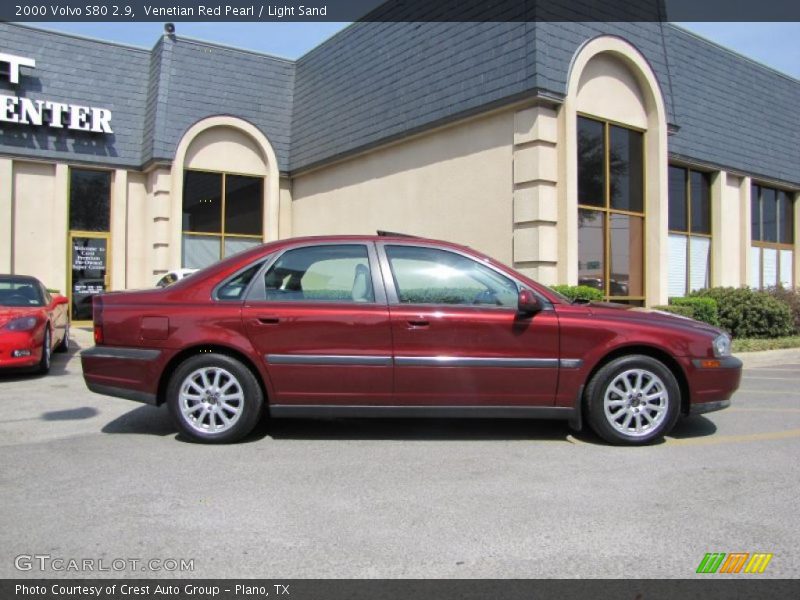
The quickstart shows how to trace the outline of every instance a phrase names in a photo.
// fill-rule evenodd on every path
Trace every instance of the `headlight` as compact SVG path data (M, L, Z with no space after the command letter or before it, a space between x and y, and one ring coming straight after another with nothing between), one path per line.
M731 340L729 336L723 333L715 338L712 344L714 355L719 358L726 357L731 355Z
M27 331L33 329L37 323L37 319L34 317L23 317L19 318L13 319L5 325L6 329L14 331Z

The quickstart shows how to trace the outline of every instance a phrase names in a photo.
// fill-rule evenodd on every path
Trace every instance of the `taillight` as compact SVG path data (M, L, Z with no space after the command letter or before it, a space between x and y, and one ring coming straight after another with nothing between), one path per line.
M102 345L104 340L103 331L103 303L102 296L98 295L92 296L94 341L96 345Z

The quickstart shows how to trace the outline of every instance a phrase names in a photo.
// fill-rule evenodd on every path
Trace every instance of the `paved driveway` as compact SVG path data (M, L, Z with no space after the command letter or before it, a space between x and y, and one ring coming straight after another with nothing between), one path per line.
M3 457L0 469L0 577L90 576L94 573L17 571L13 564L18 555L48 555L52 558L105 560L194 559L194 571L174 574L195 577L690 577L706 552L769 552L775 554L764 576L795 577L800 571L800 461L800 351L751 359L731 410L683 420L664 444L643 448L609 448L588 432L573 436L565 423L513 421L266 421L246 443L221 448L191 444L177 437L165 410L95 395L84 389L75 344L69 356L57 355L50 376L0 376L0 444ZM107 575L162 576L128 565ZM88 332L76 332L79 344L91 343Z

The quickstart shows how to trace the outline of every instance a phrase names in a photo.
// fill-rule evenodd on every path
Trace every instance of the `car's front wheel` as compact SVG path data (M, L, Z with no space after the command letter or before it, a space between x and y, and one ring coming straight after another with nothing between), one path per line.
M586 389L587 413L589 424L598 435L610 443L621 445L643 445L660 438L673 428L679 415L681 401L680 388L674 375L669 368L660 361L646 355L630 355L618 358L605 365L594 375Z
M167 403L174 421L182 433L194 440L209 443L224 443L238 441L251 432L261 416L263 404L263 393L253 373L239 361L227 355L210 353L190 357L174 371L167 387Z
M38 373L42 374L46 374L50 371L51 361L51 354L52 350L51 345L51 334L49 326L46 326L41 352L41 357L37 369Z

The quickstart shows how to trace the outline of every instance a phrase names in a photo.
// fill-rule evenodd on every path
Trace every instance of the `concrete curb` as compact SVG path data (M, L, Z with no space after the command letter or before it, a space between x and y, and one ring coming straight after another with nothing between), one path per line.
M796 364L800 364L800 348L793 348L789 349L784 349L735 353L735 356L742 360L745 368L752 368L765 367L777 365ZM800 366L797 371L800 372Z

